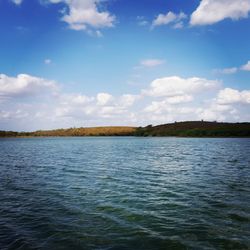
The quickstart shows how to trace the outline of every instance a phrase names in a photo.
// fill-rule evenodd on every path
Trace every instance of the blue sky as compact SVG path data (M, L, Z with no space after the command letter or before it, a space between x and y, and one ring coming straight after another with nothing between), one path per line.
M249 109L250 101L249 83L250 79L250 0L168 0L144 0L140 1L116 0L0 0L0 129L23 130L49 129L62 127L116 125L145 125L187 120L250 121Z

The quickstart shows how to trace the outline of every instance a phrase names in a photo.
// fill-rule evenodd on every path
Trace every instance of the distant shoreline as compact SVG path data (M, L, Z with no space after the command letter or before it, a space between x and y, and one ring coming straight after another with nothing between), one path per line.
M159 125L155 126L149 125L145 127L114 126L100 127L87 127L62 129L48 130L42 130L31 132L0 131L0 138L18 138L51 137L83 137L90 136L88 137L101 136L126 136L149 137L173 137L208 138L223 138L227 137L231 138L238 137L242 138L246 137L246 138L250 137L250 122L236 123L224 123L218 122L196 121L185 121Z
M0 136L0 139L44 139L52 138L50 139L57 138L109 138L113 137L118 138L124 138L128 137L133 138L149 138L147 139L154 138L183 138L189 139L187 138L200 139L220 139L227 138L238 139L236 138L243 139L249 139L250 137L250 136L137 136L133 135L123 136L118 135L102 136L104 135L100 136L96 135L97 136Z

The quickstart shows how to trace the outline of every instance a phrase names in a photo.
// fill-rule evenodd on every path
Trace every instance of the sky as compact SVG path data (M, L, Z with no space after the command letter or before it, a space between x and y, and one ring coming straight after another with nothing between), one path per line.
M42 129L117 125L132 126L141 126L161 124L178 121L197 120L235 122L250 122L250 0L137 0L0 0L0 130L31 131Z

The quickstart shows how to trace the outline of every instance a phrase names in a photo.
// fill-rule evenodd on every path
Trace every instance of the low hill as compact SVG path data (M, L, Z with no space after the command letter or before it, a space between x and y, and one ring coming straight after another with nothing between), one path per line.
M143 127L110 126L110 127L72 128L67 129L45 130L41 130L33 132L24 132L4 131L0 131L0 137L26 137L67 136L168 136L191 137L250 137L250 123L221 123L217 122L195 121L188 121L184 122L177 122L173 123L154 126L150 125Z
M136 128L132 127L115 126L112 126L108 127L93 127L85 128L83 127L79 128L59 129L58 130L38 131L32 133L33 136L124 136L133 134L135 132Z
M0 137L19 137L30 136L34 137L43 136L127 136L135 134L136 128L132 127L120 126L111 126L109 127L98 127L82 128L84 127L78 128L61 129L51 130L41 130L33 132L22 132L4 131L0 131Z
M195 121L189 121L185 122L177 122L169 124L160 125L154 126L140 127L136 129L135 136L170 136L193 137L250 137L250 123L221 123L217 122Z

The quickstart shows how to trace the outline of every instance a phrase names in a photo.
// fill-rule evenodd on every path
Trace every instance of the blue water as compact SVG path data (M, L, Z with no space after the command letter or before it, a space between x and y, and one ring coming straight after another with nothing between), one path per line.
M98 137L72 138L38 138L0 139L0 249L151 249L250 249L250 139L150 138L120 137Z

